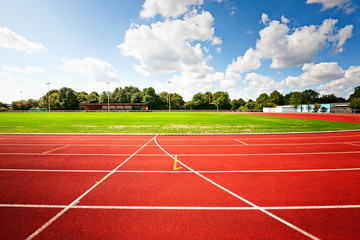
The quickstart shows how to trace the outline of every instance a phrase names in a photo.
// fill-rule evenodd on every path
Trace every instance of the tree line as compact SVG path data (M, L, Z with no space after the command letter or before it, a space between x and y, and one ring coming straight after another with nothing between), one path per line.
M241 98L237 99L230 99L229 94L223 91L219 91L214 93L208 92L203 93L199 92L193 96L191 101L185 102L180 94L174 93L170 93L170 101L171 109L178 110L182 109L191 110L207 110L216 109L238 111L262 111L263 107L275 107L279 105L291 105L296 108L301 105L317 104L315 107L322 103L336 103L349 101L352 109L360 109L360 85L354 89L354 93L350 95L349 99L338 97L333 94L321 95L314 90L308 89L301 92L291 92L284 95L276 90L269 95L265 93L260 94L255 100L249 99L247 102ZM50 101L50 108L53 110L81 110L79 103L117 103L146 103L150 110L166 110L169 106L169 93L163 92L157 95L153 87L146 88L141 91L136 87L132 86L127 86L123 88L116 88L111 92L104 91L100 93L94 91L89 94L85 91L77 92L70 88L64 87L58 90L56 89L51 90L39 99L32 99L16 101L12 102L11 106L13 110L27 110L33 108L48 108ZM7 110L7 105L0 102L0 110L3 111Z

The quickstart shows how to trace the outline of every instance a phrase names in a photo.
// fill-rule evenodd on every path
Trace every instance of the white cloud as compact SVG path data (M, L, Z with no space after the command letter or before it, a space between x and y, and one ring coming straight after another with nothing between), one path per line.
M214 41L214 29L212 26L214 19L210 13L205 11L199 13L195 10L185 15L183 19L169 20L163 22L159 22L149 25L134 25L126 32L124 42L118 46L122 54L126 56L131 56L139 60L142 68L147 69L156 74L165 74L174 73L178 71L184 71L203 75L212 70L206 63L206 58L203 54L203 51L200 43L192 44L195 41Z
M251 48L249 48L244 55L245 56L239 56L235 62L234 59L232 63L228 65L226 72L242 73L247 72L258 69L261 65L261 61L257 51Z
M339 8L343 8L345 12L345 13L350 14L354 12L355 10L355 8L351 0L307 0L306 2L307 4L311 4L315 3L322 4L323 7L322 10L325 10L336 7Z
M268 14L264 13L262 13L261 19L261 23L265 24L265 25L269 23L270 21L269 16L268 18Z
M319 51L326 47L329 43L333 45L335 52L341 52L343 46L347 39L352 36L352 25L349 25L338 31L335 26L338 20L330 19L325 19L321 25L317 26L313 25L297 28L290 30L286 24L273 20L263 29L259 31L260 39L257 40L256 49L260 57L266 59L272 59L271 68L281 68L300 65L311 62Z
M136 72L140 73L145 76L150 76L151 74L151 73L141 66L139 65L134 65L134 68Z
M4 71L11 72L15 72L29 74L39 74L44 73L44 71L43 69L39 67L27 66L24 68L15 67L11 67L4 65L2 65L2 69L3 67Z
M249 90L251 89L256 91L255 96L259 96L260 94L265 93L270 94L272 91L281 89L284 85L284 82L277 82L273 79L271 77L259 74L252 72L254 73L248 73L245 78L245 79L249 81Z
M190 6L195 5L201 5L203 4L203 0L146 0L143 5L143 9L141 10L140 15L143 18L150 18L154 17L158 14L159 14L165 17L177 17L187 12L188 11Z
M348 97L353 91L354 87L358 86L359 85L360 73L360 66L351 66L346 70L344 75L343 77L323 84L318 87L318 90L319 88L321 94L337 93L336 94L336 95L340 94L343 96Z
M13 77L9 74L5 72L0 72L0 79L6 78L10 78Z
M24 37L17 34L6 27L0 27L0 46L6 48L14 49L19 51L23 51L29 54L33 53L35 51L39 51L47 49L39 43L37 43L31 42L24 38Z
M293 88L300 88L311 85L321 84L330 81L338 79L343 78L346 72L335 62L324 62L315 65L314 63L309 64L305 64L302 68L303 72L304 73L296 77L288 76L285 81L287 85Z
M104 82L108 81L113 82L118 82L119 78L116 70L110 63L103 61L90 57L87 57L81 60L79 59L63 59L64 64L60 67L64 70L73 73L77 73L83 76L88 77L96 81Z

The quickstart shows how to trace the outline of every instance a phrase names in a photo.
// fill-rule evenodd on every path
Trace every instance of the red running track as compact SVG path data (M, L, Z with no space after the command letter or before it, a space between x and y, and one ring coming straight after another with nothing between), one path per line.
M359 216L360 212L360 132L263 135L181 136L143 136L27 135L0 135L0 236L4 239L201 239L356 239L360 234ZM173 171L175 154L178 159L177 166L179 170Z

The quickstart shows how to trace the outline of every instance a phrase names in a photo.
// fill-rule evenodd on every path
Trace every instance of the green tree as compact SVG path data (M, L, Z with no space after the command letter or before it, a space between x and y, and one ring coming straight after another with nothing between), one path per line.
M127 97L127 102L131 102L132 96L137 93L141 91L136 87L132 86L125 86L124 88L125 94Z
M27 101L25 100L21 100L17 101L13 101L11 105L11 108L14 110L26 110L30 109L30 108Z
M217 104L220 110L221 109L231 109L229 94L226 92L219 91L213 94L213 102Z
M338 102L338 98L333 94L329 94L327 95L323 95L319 98L319 102L322 103L336 103Z
M352 97L352 98L350 102L350 106L353 110L357 110L356 112L360 111L360 97Z
M300 104L301 105L302 105L304 101L303 100L303 96L301 92L293 92L289 100L289 102L296 110ZM302 113L302 108L301 111Z
M89 103L99 103L99 97L100 97L98 93L95 91L92 92L88 95L87 100L86 102Z
M143 98L143 102L146 103L150 110L151 109L160 109L161 107L161 102L159 97L156 93L154 88L150 87L148 88L143 89L143 94L142 92Z
M314 90L310 89L309 89L302 91L303 99L304 103L309 104L315 103L318 99L320 94Z
M259 96L256 100L256 107L254 109L258 110L262 110L264 106L265 107L269 107L270 106L269 101L269 96L265 93L260 94Z
M108 103L108 93L105 91L104 91L100 94L99 99L99 103Z
M9 109L7 104L6 104L2 102L0 102L0 111L7 111Z
M352 93L349 97L349 101L351 102L353 98L360 98L360 86L358 86L354 88L354 93Z
M131 98L131 103L142 103L143 97L141 92L140 91L135 93L134 93Z
M242 106L245 106L246 102L241 98L237 100L235 99L234 99L230 102L231 106L231 109L232 111L237 110Z
M86 103L88 99L88 94L84 91L77 93L77 102L80 103Z
M78 105L77 98L75 91L72 89L70 88L64 87L58 90L60 91L58 92L59 96L59 100L63 108L67 110L74 110L78 109Z
M128 98L128 97L125 90L121 88L115 88L115 89L110 95L110 102L113 103L128 103L131 101Z
M174 93L172 94L170 94L170 98L171 106L172 109L179 109L183 108L184 103L185 103L182 96L180 94Z
M290 105L290 98L293 93L294 92L289 92L291 93L287 93L284 97L284 104L286 105Z
M209 109L209 99L208 95L202 94L204 93L198 92L200 93L197 93L193 96L191 106L192 109Z
M269 103L271 103L277 105L284 105L284 97L281 93L276 90L274 90L269 96L269 100L268 98Z

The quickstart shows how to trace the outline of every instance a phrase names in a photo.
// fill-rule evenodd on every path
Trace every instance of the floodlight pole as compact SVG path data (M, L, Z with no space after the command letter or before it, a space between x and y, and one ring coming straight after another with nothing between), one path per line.
M21 100L23 100L22 90L21 92L20 90L21 96Z
M106 82L107 86L108 102L108 113L109 111L109 86L110 82Z
M49 92L49 87L50 83L49 82L45 84L49 85L48 86L47 98L48 100L48 109L50 113L51 109L50 111L50 105Z
M169 113L171 111L171 107L170 94L170 87L171 81L168 81L169 87L168 99L169 103Z

